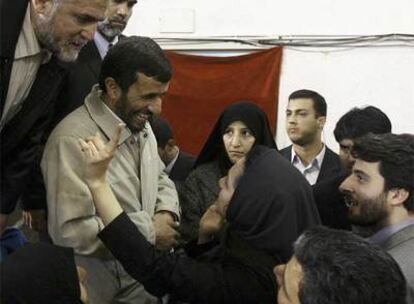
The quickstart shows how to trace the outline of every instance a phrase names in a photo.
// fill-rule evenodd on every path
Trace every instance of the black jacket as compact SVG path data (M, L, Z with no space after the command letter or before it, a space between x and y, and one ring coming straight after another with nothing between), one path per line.
M28 194L32 189L27 185L31 179L31 174L38 169L47 131L51 128L52 119L57 107L56 100L66 71L53 56L49 63L40 66L36 78L28 96L24 102L22 108L4 127L0 134L1 140L0 150L1 166L0 185L1 213L7 214L12 212L19 198ZM0 52L1 72L0 88L1 104L1 114L4 107L11 73L16 45L22 26L28 3L28 0L0 0L1 44ZM32 205L26 207L36 209L37 206Z
M338 155L326 146L326 151L323 159L322 164L318 178L316 182L317 183L329 179L338 174L342 172L342 166ZM291 161L291 153L292 145L289 146L281 150L280 152L284 157L290 161Z
M60 97L63 101L64 106L59 111L57 119L59 121L65 117L75 109L84 104L84 98L90 93L92 86L98 83L102 60L94 41L90 41L82 48L76 61L69 65L68 72Z
M318 209L322 224L331 228L338 229L351 230L351 225L348 219L348 209L345 204L344 198L339 191L340 184L344 181L347 176L347 173L338 174L312 186L316 205Z
M173 167L170 172L169 176L172 181L176 182L184 182L191 170L193 166L195 161L195 157L189 154L180 151L177 159Z

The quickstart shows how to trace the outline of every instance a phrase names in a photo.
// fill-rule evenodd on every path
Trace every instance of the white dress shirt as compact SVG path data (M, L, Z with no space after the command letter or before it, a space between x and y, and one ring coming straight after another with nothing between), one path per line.
M306 167L300 158L296 153L293 146L292 145L291 157L291 161L292 165L296 167L298 169L311 185L315 184L318 178L323 160L325 155L326 147L324 144L322 149L316 157L315 157Z

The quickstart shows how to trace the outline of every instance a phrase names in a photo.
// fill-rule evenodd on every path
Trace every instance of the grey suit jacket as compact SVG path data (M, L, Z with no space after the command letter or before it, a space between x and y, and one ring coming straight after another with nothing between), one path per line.
M378 245L385 250L396 260L405 276L408 286L407 303L414 303L414 224L408 226L394 234L383 243Z

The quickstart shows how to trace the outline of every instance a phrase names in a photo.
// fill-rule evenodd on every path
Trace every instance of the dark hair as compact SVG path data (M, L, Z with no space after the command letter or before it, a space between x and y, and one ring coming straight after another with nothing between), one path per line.
M168 82L172 76L172 69L171 64L158 44L150 38L146 37L131 36L122 40L109 50L103 61L99 77L99 84L101 89L106 92L105 79L109 77L113 77L118 85L119 85L123 92L127 92L128 88L137 81L138 72L142 73L149 77L153 77L158 81L162 83Z
M368 133L382 134L383 133L390 133L392 128L391 122L385 113L378 108L373 106L368 106L364 108L353 108L341 117L337 123L334 131L334 135L337 142L339 142L345 139L349 139L353 140Z
M314 91L305 89L301 89L303 90L298 90L290 94L289 99L288 97L289 100L307 98L305 99L310 99L313 101L313 105L316 115L316 117L325 116L327 115L327 105L325 100L323 96L322 96L318 93Z
M299 299L302 304L345 304L352 303L375 304L400 304L405 303L406 291L406 282L403 274L397 263L389 254L348 231L334 230L319 226L307 230L299 237L294 246L294 255L303 269L303 277L299 285Z
M379 170L385 181L385 190L400 188L406 189L409 193L408 199L404 202L404 206L409 210L414 210L414 204L411 198L413 194L414 184L414 135L410 134L401 134L399 135L390 133L384 134L374 134L370 133L357 139L354 144L352 151L353 157L368 162L380 162Z
M158 147L164 148L167 143L169 140L174 138L173 135L172 130L168 122L164 119L158 116L153 116L151 120L150 121L151 127L153 131L157 141Z

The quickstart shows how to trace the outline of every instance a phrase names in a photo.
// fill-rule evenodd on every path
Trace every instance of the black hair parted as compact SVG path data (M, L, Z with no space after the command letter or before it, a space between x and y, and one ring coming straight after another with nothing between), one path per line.
M294 92L290 94L288 100L301 99L311 99L313 102L313 106L317 117L323 116L327 116L327 104L324 97L322 96L318 93L314 91L306 89L303 89L295 91Z
M404 304L406 297L406 281L402 272L396 261L387 253L380 248L355 235L351 232L331 229L321 226L308 229L299 237L294 246L294 255L302 268L303 276L299 285L299 297L301 304L347 304L351 303L370 304Z
M385 133L390 133L392 129L391 121L385 113L378 108L373 106L367 106L363 108L355 107L342 116L337 123L334 131L334 135L337 142L347 139L353 140L368 133L380 134Z
M149 37L132 36L122 39L113 47L109 50L102 63L99 79L100 88L106 92L105 81L108 77L112 77L123 91L127 92L129 87L138 80L138 73L142 73L148 77L153 77L158 81L162 83L167 83L172 78L172 67L168 59L158 44Z

